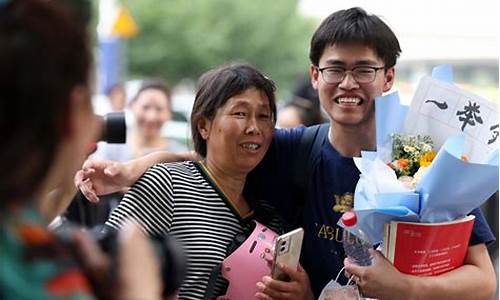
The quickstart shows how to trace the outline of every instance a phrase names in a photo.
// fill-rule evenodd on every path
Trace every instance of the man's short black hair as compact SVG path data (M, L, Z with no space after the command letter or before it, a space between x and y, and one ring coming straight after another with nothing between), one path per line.
M376 55L381 58L384 62L386 69L393 67L401 52L400 46L397 38L392 30L377 16L369 14L359 7L356 7L345 10L341 10L334 13L327 17L320 25L314 34L311 40L309 57L312 64L318 66L320 58L326 47L336 44L357 43L365 45L373 49Z

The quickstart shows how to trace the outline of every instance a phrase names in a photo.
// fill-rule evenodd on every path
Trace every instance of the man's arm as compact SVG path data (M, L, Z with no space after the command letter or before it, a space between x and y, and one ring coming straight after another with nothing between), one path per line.
M136 159L124 162L110 161L87 160L83 165L81 170L76 173L74 180L75 186L80 189L86 198L92 202L99 202L98 195L104 195L116 192L121 191L125 188L129 187L138 180L141 175L150 167L155 164L162 162L171 162L187 160L195 160L198 158L195 152L190 152L176 153L164 151L157 151Z
M485 244L478 244L468 247L468 252L463 265L455 270L436 276L424 276L420 277L400 273L379 251L374 251L374 264L369 267L363 267L357 266L345 260L346 271L356 276L357 283L364 295L382 300L398 300L402 299L417 300L423 299L428 300L440 299L485 300L492 300L496 290L496 282L495 273L488 253Z

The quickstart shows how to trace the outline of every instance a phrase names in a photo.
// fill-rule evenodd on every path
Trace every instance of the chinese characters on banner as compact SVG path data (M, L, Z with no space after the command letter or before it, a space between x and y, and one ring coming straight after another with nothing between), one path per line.
M437 150L441 147L448 137L458 135L463 133L466 137L466 149L465 154L474 162L483 162L493 150L498 147L499 135L499 128L498 109L496 105L488 100L463 90L456 86L428 77L424 77L418 86L411 104L405 124L405 133L412 134L426 134L432 137Z

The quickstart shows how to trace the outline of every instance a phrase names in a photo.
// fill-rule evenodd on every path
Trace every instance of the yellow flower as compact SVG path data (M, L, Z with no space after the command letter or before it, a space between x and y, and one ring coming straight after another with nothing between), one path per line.
M427 167L431 164L437 153L433 150L432 150L428 152L427 152L420 158L419 162L421 167Z

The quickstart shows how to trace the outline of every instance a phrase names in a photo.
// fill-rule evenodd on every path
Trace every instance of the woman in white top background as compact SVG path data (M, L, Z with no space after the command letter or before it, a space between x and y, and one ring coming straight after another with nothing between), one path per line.
M128 105L132 113L133 119L130 127L127 131L127 140L125 144L107 144L103 142L99 143L97 149L92 158L107 160L111 160L124 161L139 157L157 150L166 150L174 152L186 151L186 147L180 143L166 137L162 135L162 129L172 118L172 112L171 93L169 88L166 83L159 79L147 79L142 81L141 85L137 92Z
M180 143L172 139L168 139L162 135L162 129L171 119L173 114L171 107L171 93L167 84L159 79L147 79L142 81L135 95L130 101L128 105L133 120L129 122L125 144L109 144L105 142L98 142L97 150L90 158L102 160L125 161L143 156L144 155L159 150L165 150L173 152L186 152L186 147ZM105 196L106 201L96 204L89 203L79 192L64 215L66 220L83 225L87 227L91 227L102 225L108 217L111 211L118 205L127 189L122 191Z

